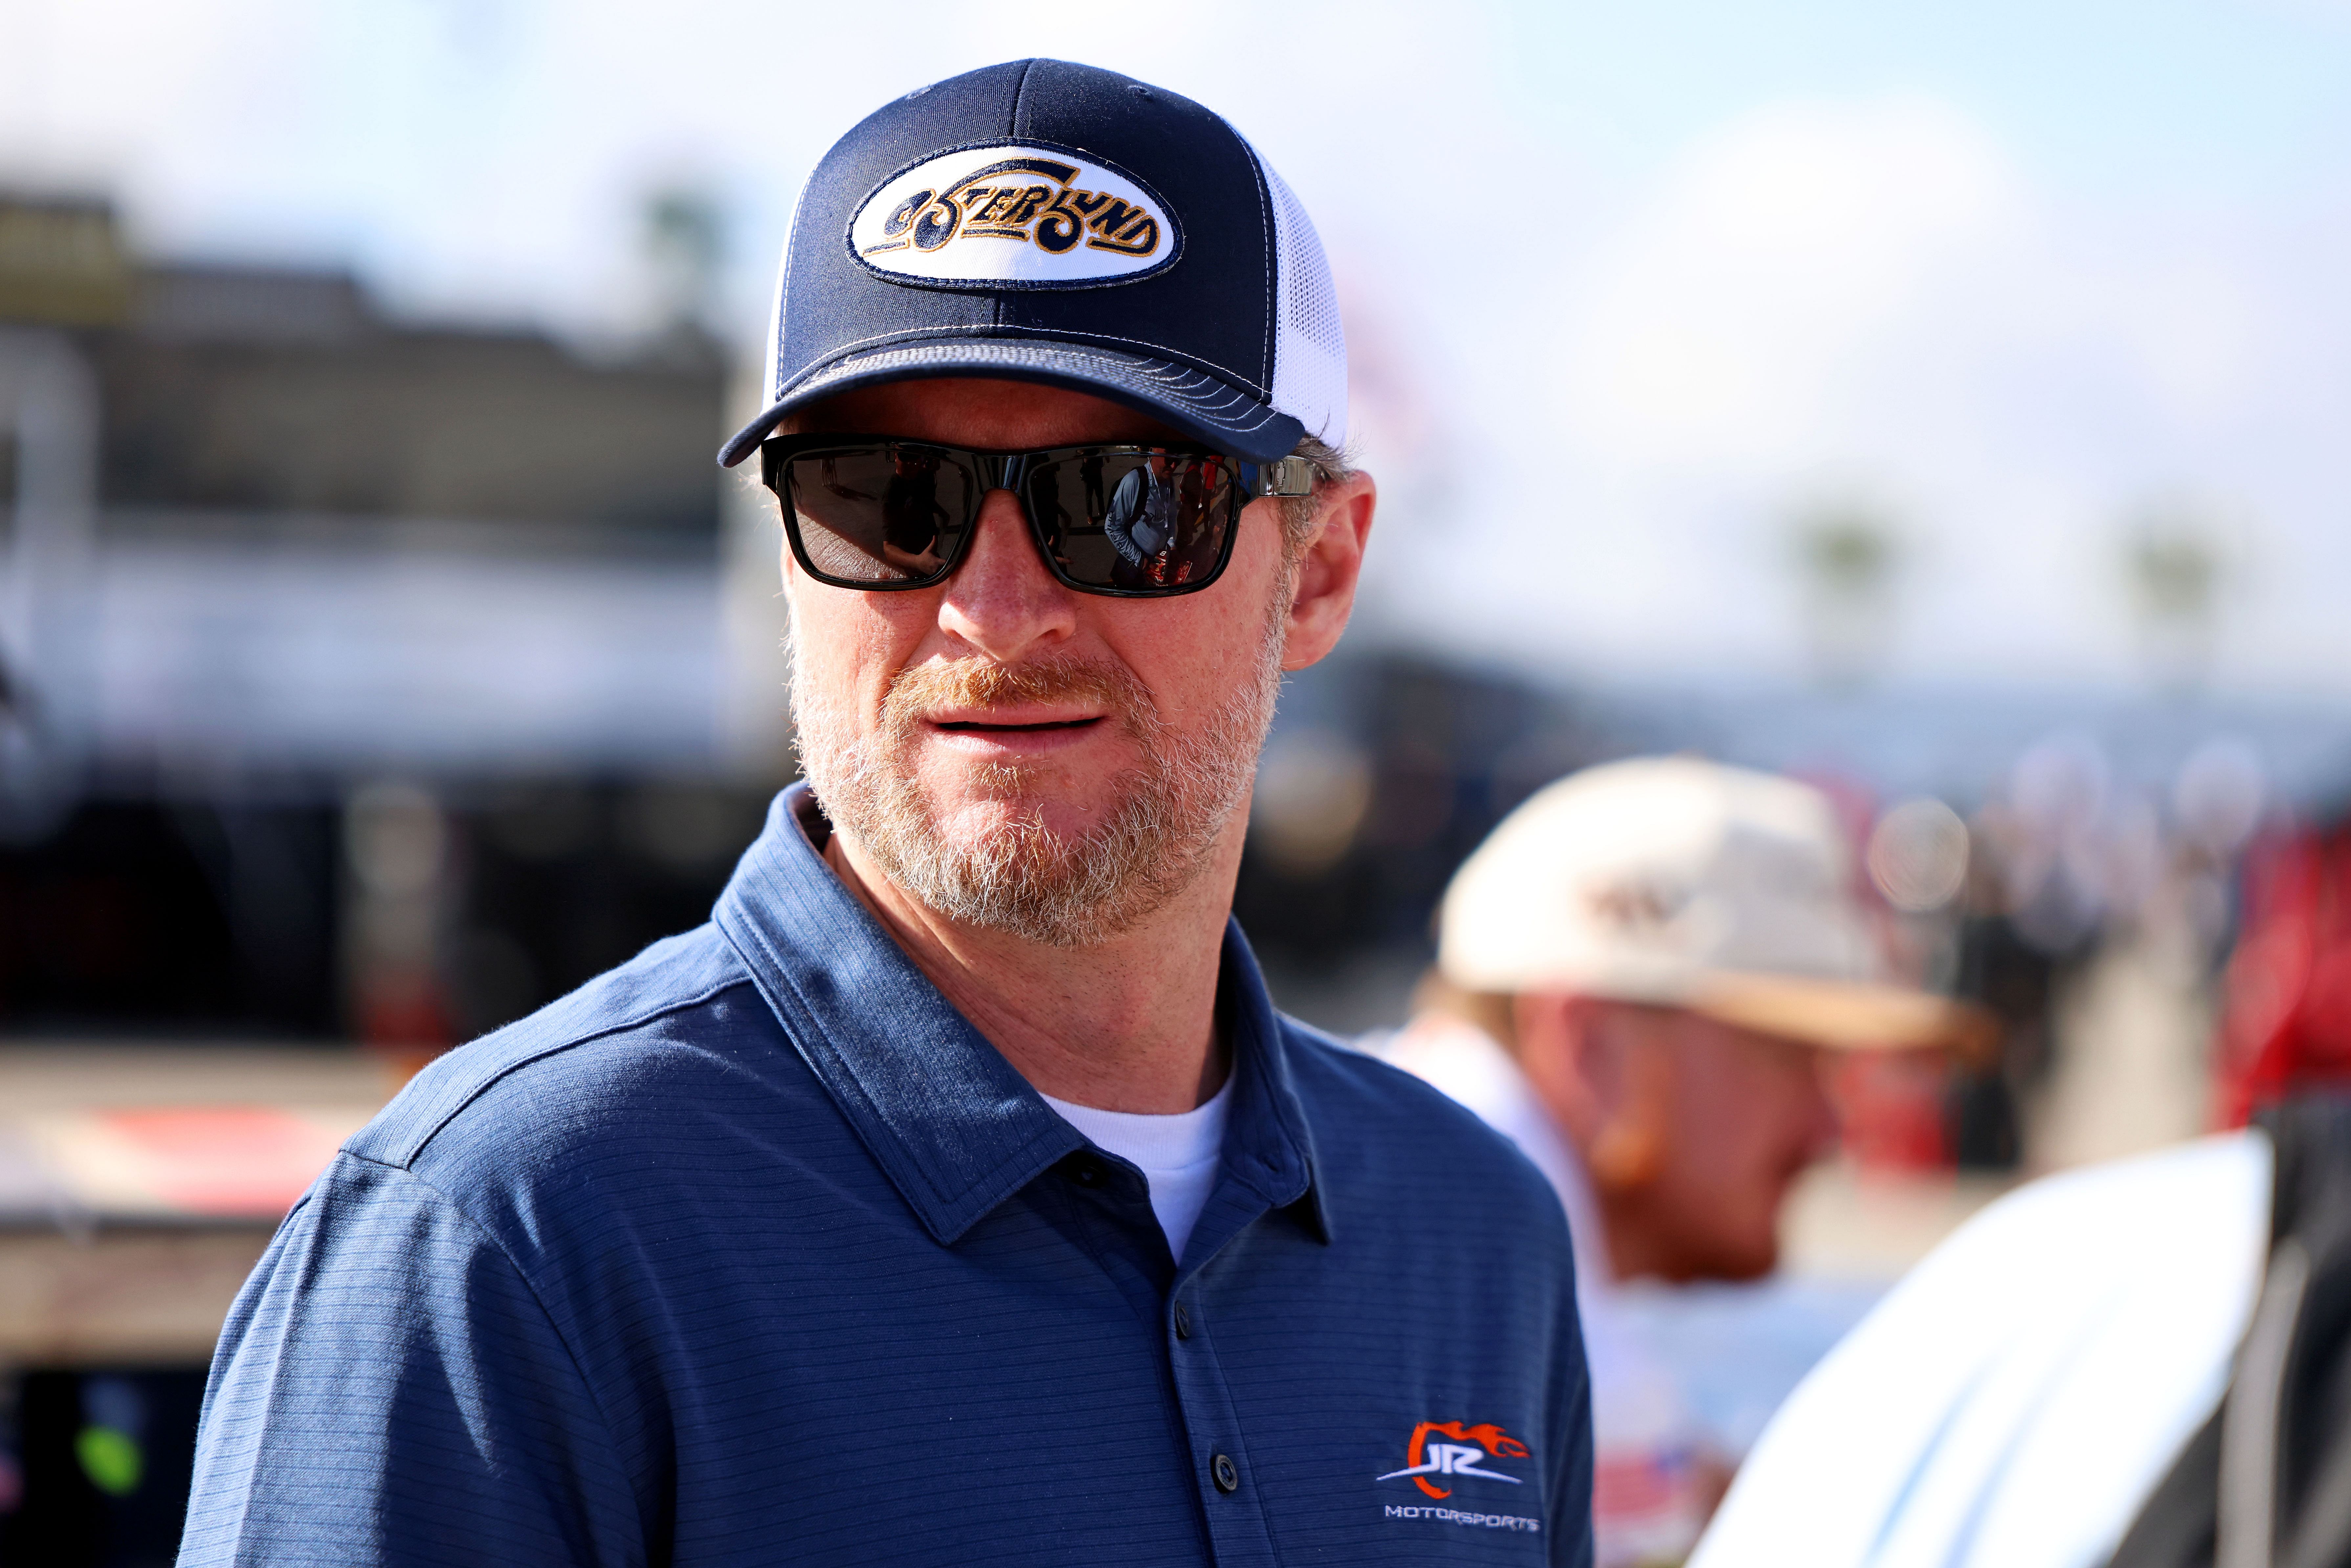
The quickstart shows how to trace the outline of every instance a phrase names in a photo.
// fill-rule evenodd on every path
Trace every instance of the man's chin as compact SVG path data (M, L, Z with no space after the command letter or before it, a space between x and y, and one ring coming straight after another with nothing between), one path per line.
M1102 822L1102 812L1077 806L1059 793L1031 785L992 780L977 787L930 797L925 814L942 848L974 855L1009 834L1069 841L1081 840Z
M1066 769L1047 765L992 762L924 766L914 773L914 788L925 817L940 832L988 834L1017 827L1032 831L1041 829L1057 836L1084 836L1117 809L1117 789L1086 789L1087 780L1073 779ZM1108 781L1113 785L1127 780L1120 775Z
M1132 928L1163 904L1205 863L1195 851L1209 835L1184 832L1168 803L1142 795L1088 810L1049 794L942 795L909 786L885 802L868 801L836 822L861 840L885 876L911 896L952 920L1060 948L1095 946Z

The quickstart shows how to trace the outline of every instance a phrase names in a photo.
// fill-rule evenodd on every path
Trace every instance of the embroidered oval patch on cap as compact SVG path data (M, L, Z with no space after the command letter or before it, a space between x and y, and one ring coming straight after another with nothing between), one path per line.
M1163 270L1176 261L1181 246L1181 229L1163 203L1134 178L1066 150L1033 144L1012 143L965 148L930 157L882 183L861 205L850 224L849 246L857 260L891 280L917 286L1008 288L1088 287L1126 282Z

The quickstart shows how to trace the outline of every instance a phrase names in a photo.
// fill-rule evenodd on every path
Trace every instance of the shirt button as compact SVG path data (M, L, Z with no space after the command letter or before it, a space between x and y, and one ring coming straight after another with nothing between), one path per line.
M1071 1167L1070 1174L1072 1179L1081 1186L1091 1187L1099 1185L1102 1178L1102 1170L1098 1163L1089 1158L1083 1158L1075 1162Z
M1190 1316L1186 1307L1180 1301L1175 1306L1173 1314L1175 1332L1178 1340L1187 1340L1191 1335L1191 1324Z
M1221 1452L1213 1456L1211 1466L1212 1478L1219 1490L1228 1494L1237 1490L1239 1481L1237 1467L1229 1457Z

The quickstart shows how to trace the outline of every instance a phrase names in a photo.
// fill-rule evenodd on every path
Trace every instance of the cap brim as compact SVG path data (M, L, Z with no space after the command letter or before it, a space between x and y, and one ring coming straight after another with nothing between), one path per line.
M1767 974L1719 971L1708 974L1681 1004L1720 1021L1834 1050L1944 1048L1978 1061L1991 1059L1997 1048L2000 1031L1996 1018L1980 1007L1928 993L1882 985Z
M1274 412L1265 402L1186 364L1093 347L1029 339L978 338L893 346L844 358L803 379L726 443L717 459L730 468L751 452L792 410L853 388L903 380L958 376L1035 382L1092 393L1132 407L1174 427L1189 438L1243 459L1264 462L1288 455L1306 433L1298 419Z

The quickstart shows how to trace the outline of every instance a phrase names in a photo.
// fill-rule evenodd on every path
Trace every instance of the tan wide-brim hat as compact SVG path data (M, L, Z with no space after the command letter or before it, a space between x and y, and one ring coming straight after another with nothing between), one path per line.
M1542 789L1506 819L1455 875L1441 907L1439 969L1453 985L1487 993L1555 990L1690 1009L1729 1023L1837 1050L1941 1046L1980 1056L1997 1044L1997 1025L1983 1009L1890 981L1834 809L1820 792L1790 779L1687 758L1635 759L1590 768Z

